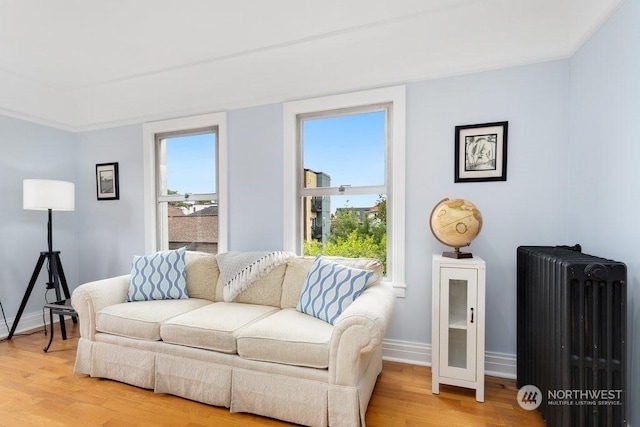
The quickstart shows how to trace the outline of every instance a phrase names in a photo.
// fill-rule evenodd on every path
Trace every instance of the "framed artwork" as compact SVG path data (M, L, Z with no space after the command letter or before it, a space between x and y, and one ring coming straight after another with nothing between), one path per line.
M455 127L455 161L454 182L507 181L507 145L508 121L500 122L459 126Z
M118 162L114 163L108 163L96 164L96 178L97 200L118 200L119 198Z

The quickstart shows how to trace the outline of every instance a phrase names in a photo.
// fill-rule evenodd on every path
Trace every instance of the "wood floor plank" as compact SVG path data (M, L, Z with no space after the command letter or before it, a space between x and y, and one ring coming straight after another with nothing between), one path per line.
M68 340L62 341L58 330L48 354L41 350L49 339L41 332L30 335L17 335L10 341L0 341L0 426L14 427L31 426L99 426L112 427L157 426L181 426L190 427L213 426L245 427L262 426L285 426L291 424L251 414L230 413L228 409L209 406L170 395L156 394L150 391L113 381L74 375L73 368L79 332L78 326L67 322ZM485 377L485 403L475 402L475 391L446 385L441 386L439 396L431 393L431 370L427 367L385 361L366 414L366 423L370 427L493 426L545 426L539 413L522 410L516 402L517 389L514 381L491 377Z

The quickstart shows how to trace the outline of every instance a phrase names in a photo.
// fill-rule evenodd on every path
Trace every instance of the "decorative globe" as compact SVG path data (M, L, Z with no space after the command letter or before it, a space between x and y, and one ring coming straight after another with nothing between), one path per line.
M471 257L471 254L463 255L458 249L462 247L468 246L471 242L479 233L482 227L482 217L480 212L473 203L463 199L450 199L446 198L441 201L433 208L430 219L430 227L433 234L437 240L446 245L455 248L455 253L444 253L443 255L456 258Z

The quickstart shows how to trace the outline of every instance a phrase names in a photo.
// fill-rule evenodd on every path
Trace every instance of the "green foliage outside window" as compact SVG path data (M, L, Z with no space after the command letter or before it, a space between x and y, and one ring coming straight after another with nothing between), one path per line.
M387 246L386 219L386 198L381 195L376 204L377 210L372 210L372 215L364 214L360 219L355 210L347 208L339 210L331 217L331 232L328 236L327 242L323 243L316 240L305 240L303 250L305 255L314 256L320 254L329 256L360 257L379 259L383 264L383 269L386 274Z

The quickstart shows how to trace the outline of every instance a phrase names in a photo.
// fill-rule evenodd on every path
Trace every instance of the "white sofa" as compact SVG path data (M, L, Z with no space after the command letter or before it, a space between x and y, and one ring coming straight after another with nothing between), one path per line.
M395 299L391 285L380 280L382 269L378 260L335 258L339 264L375 271L375 279L355 301L344 311L333 325L295 310L307 274L314 260L310 257L293 257L261 278L233 302L223 302L223 286L215 255L187 251L186 258L186 277L189 299L126 302L130 276L126 275L84 284L73 290L72 304L79 316L80 332L75 369L76 373L116 380L161 393L168 393L212 405L230 408L231 412L248 412L304 425L321 426L356 426L365 424L365 414L376 380L382 369L382 341L392 316Z

